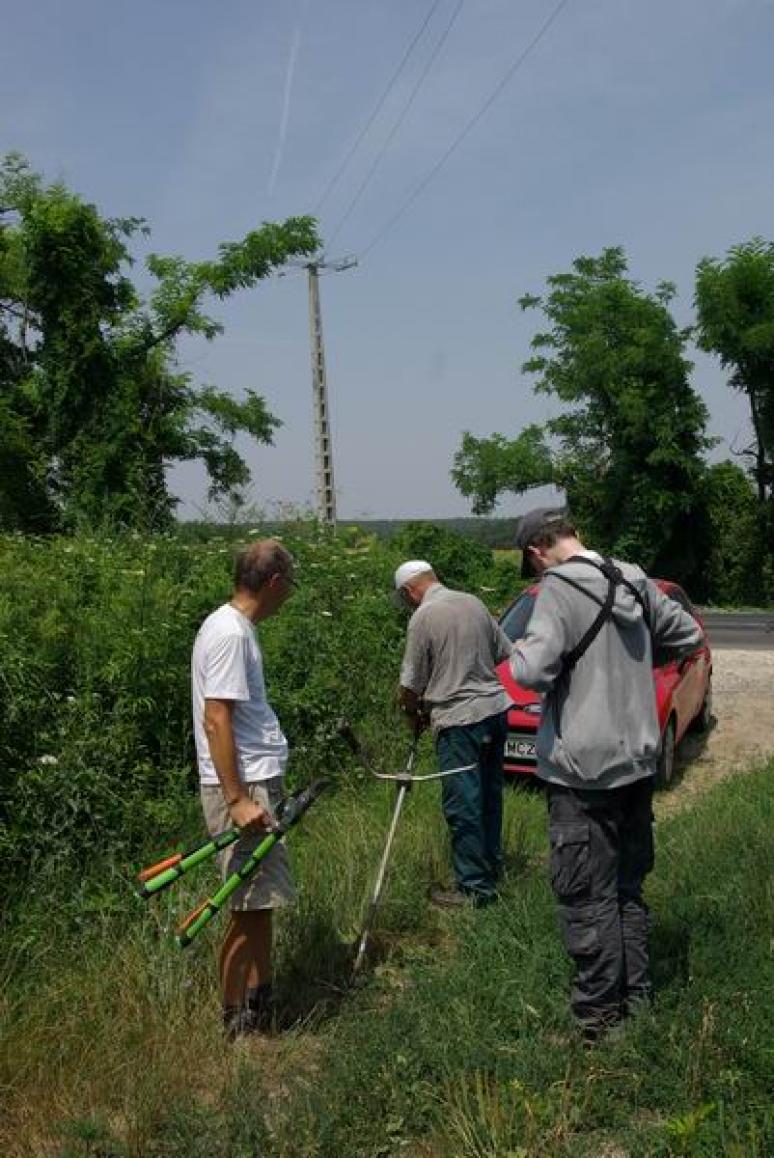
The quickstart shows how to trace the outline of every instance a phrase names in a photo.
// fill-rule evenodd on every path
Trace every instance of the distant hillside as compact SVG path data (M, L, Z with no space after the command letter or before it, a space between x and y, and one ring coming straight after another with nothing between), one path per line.
M492 548L509 548L513 546L518 518L490 518L462 517L446 519L391 520L387 519L342 520L337 524L340 529L358 528L381 539L388 539L410 522L428 523L456 533ZM252 533L273 534L280 533L294 524L288 522L276 521L224 524L191 521L178 524L181 537L197 540L221 537L228 539L241 539Z

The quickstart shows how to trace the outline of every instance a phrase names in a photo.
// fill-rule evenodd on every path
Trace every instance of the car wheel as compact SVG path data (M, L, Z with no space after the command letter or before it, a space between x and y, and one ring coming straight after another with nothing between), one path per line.
M673 778L675 762L676 737L676 726L674 716L670 716L661 739L661 744L657 763L656 782L659 787L664 788L669 786Z
M698 713L690 725L690 732L707 733L711 727L713 719L712 710L712 682L710 677L703 703Z

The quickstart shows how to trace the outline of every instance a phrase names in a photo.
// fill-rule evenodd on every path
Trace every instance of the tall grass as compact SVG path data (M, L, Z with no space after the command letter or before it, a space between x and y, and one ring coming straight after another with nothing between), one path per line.
M223 543L193 544L174 539L0 540L0 835L0 1106L0 1154L111 1158L270 1155L370 1158L400 1154L435 1156L732 1154L761 1156L774 1151L770 1092L774 1075L773 895L769 851L774 809L774 766L724 785L688 814L660 825L657 871L650 880L658 1002L617 1040L586 1056L575 1041L565 998L569 974L547 884L544 804L537 793L506 794L507 883L501 904L482 911L444 914L427 907L428 888L447 877L448 855L436 784L414 789L404 811L363 985L348 985L353 948L392 810L394 789L368 781L334 740L336 717L350 716L381 767L400 769L408 741L391 704L405 626L387 599L395 558L388 547L368 542L332 543L314 530L290 543L300 563L301 591L261 632L272 699L292 742L292 784L325 772L338 783L289 838L301 890L299 904L277 922L278 1035L226 1046L219 1026L215 928L183 954L172 945L173 926L213 885L212 869L202 870L146 905L133 895L133 873L147 858L195 839L203 827L194 791L188 683L189 648L200 618L228 594L231 554ZM485 588L487 575L475 573L466 586Z
M206 886L204 876L146 906L127 895L119 911L101 908L91 889L73 906L50 880L4 933L0 1082L4 1104L0 1133L2 1153L15 1155L320 1155L375 1156L405 1153L442 1156L739 1154L764 1157L774 1145L770 1092L774 1069L774 975L770 941L774 911L769 849L774 810L774 765L716 788L694 811L664 823L649 898L655 914L654 961L659 996L654 1010L631 1024L623 1037L585 1055L575 1040L566 1005L568 967L557 938L554 908L546 882L543 802L537 794L507 793L509 875L504 900L490 909L447 916L427 907L426 887L446 871L445 836L434 789L416 789L408 801L364 985L346 986L353 940L375 868L392 802L388 790L345 788L319 805L293 837L293 856L302 888L301 904L279 922L278 963L282 1032L229 1047L221 1039L214 977L216 936L209 935L184 955L170 944L169 929Z

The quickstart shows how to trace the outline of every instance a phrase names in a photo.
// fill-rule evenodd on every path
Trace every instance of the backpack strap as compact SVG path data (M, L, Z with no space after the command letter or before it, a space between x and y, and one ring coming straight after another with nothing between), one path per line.
M600 611L584 634L575 646L563 656L563 662L562 675L565 676L572 672L578 661L585 653L598 635L606 622L611 618L617 585L615 579L605 572L608 583L607 591L603 601L600 606ZM582 591L584 590L580 585L575 583L571 585Z
M648 611L642 596L635 586L625 578L612 559L605 557L600 564L586 556L573 556L564 562L586 563L602 573L606 577L608 584L606 595L602 600L579 583L557 570L552 570L551 575L570 585L600 606L600 611L576 645L562 657L562 668L556 684L563 681L568 685L573 670L579 661L599 634L604 624L612 618L612 613L617 586L624 586L629 590L642 609L645 623L650 632L650 621ZM557 736L561 736L561 725L558 701L558 695L553 700L555 731Z
M631 581L627 580L611 558L603 557L602 562L598 563L587 556L576 555L569 558L564 562L584 563L603 573L611 584L615 586L624 586L631 594L642 610L644 622L649 632L651 632L650 611L641 593ZM557 569L551 571L551 575L561 580L571 586L602 607L606 602L574 580ZM575 656L574 665L601 629L602 623L583 649ZM573 655L579 645L568 654ZM610 593L610 588L608 588L608 598Z

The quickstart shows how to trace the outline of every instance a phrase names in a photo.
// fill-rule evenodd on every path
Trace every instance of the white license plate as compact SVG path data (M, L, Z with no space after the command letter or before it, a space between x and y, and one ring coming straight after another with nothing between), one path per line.
M536 761L536 742L533 737L521 736L514 734L510 734L506 740L505 751L505 756L514 759L532 761Z

